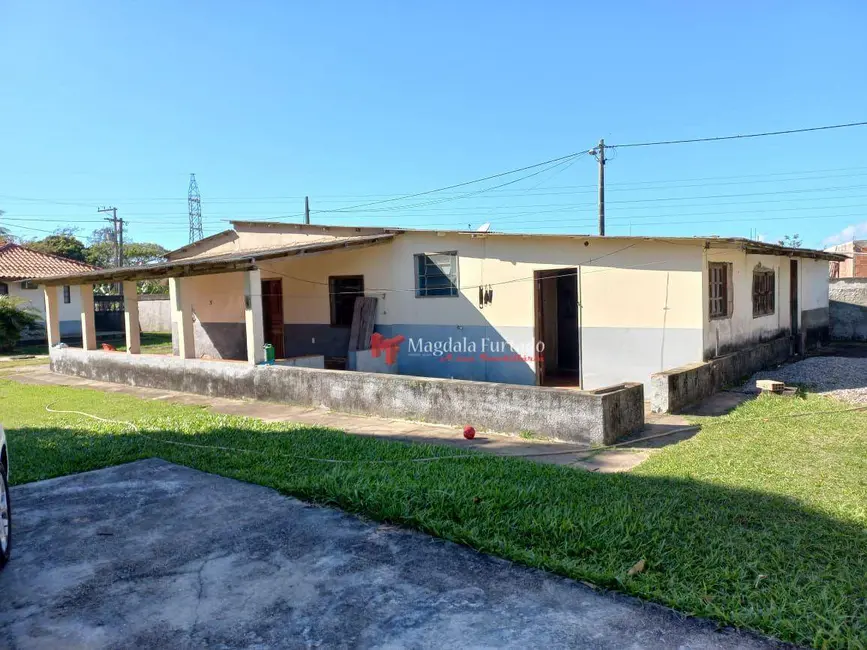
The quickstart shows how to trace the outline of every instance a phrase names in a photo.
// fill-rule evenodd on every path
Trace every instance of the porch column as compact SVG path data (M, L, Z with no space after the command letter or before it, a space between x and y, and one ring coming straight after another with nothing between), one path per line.
M55 286L43 286L45 307L45 320L47 331L47 339L49 348L53 347L61 342L59 322L59 306L58 297L59 287Z
M81 303L81 319L82 341L82 348L86 350L94 350L97 348L95 326L93 284L80 285Z
M244 272L244 290L247 357L249 364L254 365L265 361L264 344L264 332L261 284L261 274L259 269Z
M140 332L139 315L137 291L137 283L133 281L124 281L123 286L124 308L124 317L127 354L140 354Z
M184 298L182 287L182 278L169 278L170 299L172 307L172 322L174 329L173 334L177 335L178 353L179 358L195 358L195 347L191 303Z

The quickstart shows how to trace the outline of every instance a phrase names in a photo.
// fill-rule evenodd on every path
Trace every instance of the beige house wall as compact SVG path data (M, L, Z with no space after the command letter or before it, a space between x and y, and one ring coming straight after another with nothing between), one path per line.
M402 373L524 383L535 382L535 271L577 268L580 367L584 388L596 388L626 381L649 381L650 374L713 357L739 347L780 336L789 331L789 257L747 254L736 249L705 248L705 242L566 236L553 237L423 231L398 234L391 243L260 262L262 279L280 278L283 290L286 355L320 354L346 357L349 329L331 326L330 276L363 275L366 295L377 297L376 329L385 336L405 335L399 363ZM237 343L243 351L243 277L242 273L182 279L185 299L189 300L204 356ZM457 297L415 297L415 254L457 251L459 292ZM230 244L242 249L257 249L372 232L367 229L339 228L302 233L291 227L239 226L238 239ZM421 341L505 345L529 358L505 363L487 360L461 364L443 362L442 357L408 349ZM801 307L811 328L827 316L827 262L799 259ZM728 318L711 320L708 316L708 263L716 260L732 264L733 311ZM776 305L774 315L752 317L752 271L758 264L776 271ZM492 303L479 306L479 285L494 292ZM229 244L216 241L214 251Z

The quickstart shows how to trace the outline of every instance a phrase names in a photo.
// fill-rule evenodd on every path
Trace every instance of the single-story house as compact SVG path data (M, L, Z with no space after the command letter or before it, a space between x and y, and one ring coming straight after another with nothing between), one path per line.
M739 238L554 235L444 230L422 230L246 221L234 221L231 229L170 252L167 262L144 267L73 273L45 281L50 286L122 280L131 292L137 279L169 277L176 356L187 358L230 359L261 363L263 342L272 344L277 359L322 358L323 367L345 369L358 367L357 351L351 350L357 297L376 298L369 316L377 342L396 347L396 373L525 385L565 386L595 389L625 382L650 383L651 374L709 360L768 341L786 339L796 352L827 338L829 262L844 259L840 254L787 247Z
M828 252L838 253L845 256L844 261L839 261L831 262L830 272L831 278L835 279L842 278L863 278L867 277L867 240L853 240L824 249Z
M96 267L77 261L32 250L20 245L9 242L0 243L0 295L7 295L21 298L25 304L45 319L45 304L43 292L39 286L38 280L45 277L86 272L96 270ZM58 303L58 311L60 334L64 336L77 337L81 335L81 295L79 285L67 284L56 290L61 292L61 298ZM44 326L23 332L23 338L28 339L45 338Z

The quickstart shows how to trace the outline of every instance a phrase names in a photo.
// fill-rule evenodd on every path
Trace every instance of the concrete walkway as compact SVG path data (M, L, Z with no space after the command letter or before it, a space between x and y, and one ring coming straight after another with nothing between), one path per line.
M98 381L52 373L47 366L23 366L1 375L18 382L37 385L71 386L125 394L148 400L159 400L205 407L219 413L256 418L269 422L290 422L313 426L335 428L351 434L379 437L406 442L427 443L470 448L503 456L520 456L538 462L556 464L605 473L627 471L644 461L650 455L647 449L675 442L694 433L688 432L640 444L646 449L627 448L592 451L574 444L525 438L504 434L481 432L471 441L464 440L461 429L451 426L339 413L325 409L266 402L220 398ZM688 425L681 416L647 414L648 424L644 431L633 435L631 439L658 434Z
M310 506L269 489L152 459L12 488L15 534L12 562L0 573L0 647L26 649L83 648L432 648L535 648L763 650L780 646L757 636L717 628L715 624L634 599L595 591L579 583L498 559L422 534L363 520L330 508Z

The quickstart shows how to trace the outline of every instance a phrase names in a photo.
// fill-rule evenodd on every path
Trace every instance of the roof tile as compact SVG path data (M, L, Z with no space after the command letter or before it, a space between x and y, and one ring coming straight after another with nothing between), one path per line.
M46 253L35 251L13 243L0 243L0 278L10 280L35 279L66 274L80 273L86 271L99 269L97 267L81 262Z

